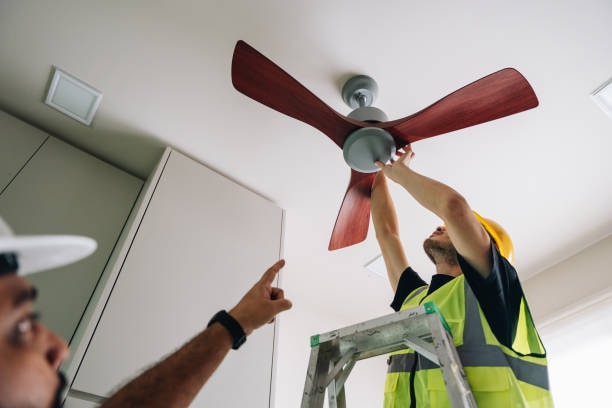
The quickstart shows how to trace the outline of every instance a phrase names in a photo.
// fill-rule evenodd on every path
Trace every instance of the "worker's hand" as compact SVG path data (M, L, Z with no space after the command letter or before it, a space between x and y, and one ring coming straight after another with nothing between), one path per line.
M401 154L398 158L394 160L392 158L389 164L385 164L379 161L375 161L375 165L381 169L384 174L395 182L399 182L402 173L409 169L411 160L414 158L415 154L412 150L410 145L406 145L403 149L398 150Z
M279 313L291 308L292 304L289 300L284 298L284 293L282 289L271 286L279 270L285 265L285 261L281 259L273 265L266 271L258 282L249 290L235 307L228 313L238 321L247 335L264 324L273 322L275 316Z

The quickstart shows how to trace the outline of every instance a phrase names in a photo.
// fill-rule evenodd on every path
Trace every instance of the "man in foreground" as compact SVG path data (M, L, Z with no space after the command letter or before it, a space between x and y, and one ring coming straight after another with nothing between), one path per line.
M67 264L81 259L95 250L95 241L84 237L64 236L15 236L0 217L0 408L39 408L60 407L65 380L58 371L61 363L68 355L67 343L39 322L32 308L38 291L21 275ZM281 289L271 286L284 261L280 260L267 270L260 279L229 312L222 311L216 314L205 329L179 349L140 375L122 388L101 406L105 408L114 407L187 407L223 360L231 348L237 349L254 330L273 320L276 315L292 306Z

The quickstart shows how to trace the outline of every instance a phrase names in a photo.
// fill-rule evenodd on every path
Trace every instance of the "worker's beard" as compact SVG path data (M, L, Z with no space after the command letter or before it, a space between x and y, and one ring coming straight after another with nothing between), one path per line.
M62 373L58 373L59 383L56 392L55 398L52 405L51 404L51 408L61 408L62 404L62 398L64 390L67 384L67 381L65 377Z
M440 264L457 265L458 263L456 250L450 242L446 244L445 243L441 243L435 240L429 238L424 241L423 246L425 252L431 261L436 265Z

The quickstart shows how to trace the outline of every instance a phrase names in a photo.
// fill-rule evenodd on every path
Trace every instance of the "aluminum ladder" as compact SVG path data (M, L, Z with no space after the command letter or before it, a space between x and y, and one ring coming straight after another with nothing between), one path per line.
M410 348L440 366L452 407L477 407L447 324L433 301L422 305L325 333L311 336L311 351L301 408L323 408L326 390L330 408L346 408L345 389L344 384L357 361L407 348Z

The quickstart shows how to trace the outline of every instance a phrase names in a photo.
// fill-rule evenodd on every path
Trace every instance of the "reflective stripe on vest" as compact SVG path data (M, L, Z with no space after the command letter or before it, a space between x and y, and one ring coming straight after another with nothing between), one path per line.
M406 304L426 289L429 287L427 286L421 286L413 291L409 296L408 295L404 301L403 300L402 306Z
M488 345L477 350L469 350L469 347L459 346L457 348L461 361L464 367L510 367L514 373L518 380L549 390L549 386L547 372L547 367L542 365L525 361L515 357L509 356L502 352L497 346ZM415 353L401 354L390 356L390 363L388 369L388 373L404 372L410 372L413 363L415 358ZM440 368L439 365L430 361L422 356L418 355L419 360L416 371Z
M518 380L549 390L547 366L534 363L506 354L497 346L487 344L485 338L476 297L468 284L464 283L465 306L464 345L456 347L462 363L464 367L510 367ZM418 358L417 370L438 369L439 365L411 351L405 354L397 354L390 357L388 373L410 372L416 358Z

